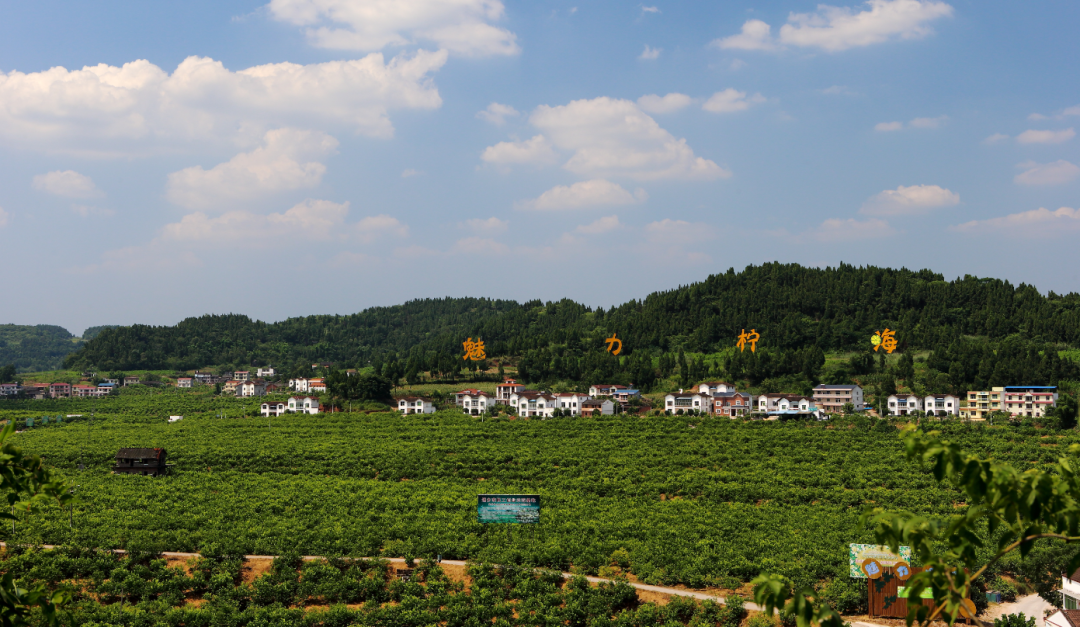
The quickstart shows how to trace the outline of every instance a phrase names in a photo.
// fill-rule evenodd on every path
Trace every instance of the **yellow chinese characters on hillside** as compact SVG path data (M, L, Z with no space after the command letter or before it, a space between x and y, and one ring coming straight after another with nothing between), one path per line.
M465 354L462 360L468 360L477 361L486 359L486 356L484 344L482 340L478 340L473 343L471 336L463 343Z
M606 339L607 347L607 351L615 355L620 355L622 348L622 341L616 338L617 333L613 333L612 337Z
M890 354L897 348L897 342L895 338L895 332L887 328L883 331L876 332L871 338L871 343L874 347L876 353L879 349L884 349L886 353Z
M751 333L746 333L744 328L742 329L742 333L738 336L737 347L739 347L741 352L745 350L745 344L750 343L751 351L756 353L756 344L760 339L760 334L756 332L756 329L751 329Z

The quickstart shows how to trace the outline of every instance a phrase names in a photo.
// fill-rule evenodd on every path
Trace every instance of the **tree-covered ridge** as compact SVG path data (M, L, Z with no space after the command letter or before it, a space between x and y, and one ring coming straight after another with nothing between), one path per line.
M82 345L82 340L74 336L63 327L51 325L28 325L0 324L0 366L14 365L18 371L40 371L57 369L63 363L65 358Z
M580 359L604 349L604 339L615 332L623 342L623 359L676 352L714 352L732 346L742 329L756 329L762 338L757 348L784 352L814 348L824 351L866 350L871 334L886 327L895 330L900 350L946 350L964 336L977 336L995 343L1009 338L1035 345L1040 352L1049 344L1080 347L1080 294L1044 296L1031 286L969 276L950 282L932 271L865 267L807 268L794 264L771 263L711 276L702 282L652 294L605 311L571 301L519 303L475 298L415 300L400 306L374 308L348 316L310 316L269 324L238 315L192 317L173 327L132 326L105 330L69 359L68 366L93 366L106 369L191 368L224 363L253 364L324 360L357 365L416 356L427 360L460 357L461 342L467 337L484 339L489 356L527 356L530 351L545 351L535 356L533 367L551 368L554 357Z

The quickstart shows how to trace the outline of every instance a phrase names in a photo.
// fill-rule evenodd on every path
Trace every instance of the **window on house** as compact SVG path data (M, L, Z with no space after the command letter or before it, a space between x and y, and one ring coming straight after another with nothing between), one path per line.
M1067 595L1063 595L1064 599L1064 609L1069 610L1073 610L1080 609L1080 603L1079 605L1076 599Z

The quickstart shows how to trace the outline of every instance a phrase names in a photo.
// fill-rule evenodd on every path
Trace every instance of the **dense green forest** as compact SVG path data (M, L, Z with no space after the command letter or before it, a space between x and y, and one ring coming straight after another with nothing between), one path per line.
M771 263L711 276L705 281L650 295L609 309L593 308L569 300L516 302L473 298L416 300L399 306L372 308L353 315L299 317L276 323L255 322L243 315L205 316L162 327L139 325L106 329L67 359L66 366L105 369L188 369L218 364L281 365L330 361L349 366L375 365L383 375L416 372L452 372L461 369L461 342L467 337L483 339L489 357L514 358L525 381L602 379L632 381L643 386L677 371L688 381L700 376L723 375L756 383L779 377L801 377L808 382L818 381L825 352L868 351L870 335L887 327L895 331L899 353L932 351L933 367L925 387L958 390L973 386L1010 383L1047 384L1080 379L1075 363L1058 358L1058 350L1080 346L1080 295L1040 294L1036 287L968 276L951 282L931 271L867 267L805 268L795 264ZM732 347L742 330L756 329L761 338L756 353L744 352L722 364L687 361L684 353L715 353ZM852 376L875 371L867 356L858 356L844 372ZM605 352L605 339L614 333L624 342L618 359ZM1018 361L1002 364L998 354L1014 355Z
M83 345L83 339L75 336L61 326L47 325L28 325L0 324L0 366L14 365L18 371L32 371L53 370L59 368L67 356Z

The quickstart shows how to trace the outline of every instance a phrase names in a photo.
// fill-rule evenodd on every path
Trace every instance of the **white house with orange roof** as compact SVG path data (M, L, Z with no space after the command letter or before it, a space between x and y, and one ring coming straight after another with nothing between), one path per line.
M589 395L582 393L556 393L551 395L556 403L556 408L562 410L564 414L569 411L571 415L576 416L581 415L581 406L583 402L590 399Z
M475 389L467 389L455 393L455 404L463 410L467 414L474 415L478 415L483 413L496 404L496 400L488 393Z
M513 379L506 379L503 383L496 386L496 400L507 404L512 394L516 392L524 391L526 386L517 382Z

